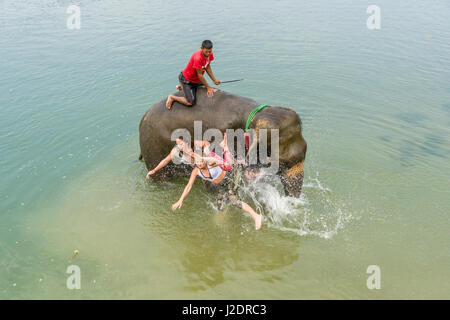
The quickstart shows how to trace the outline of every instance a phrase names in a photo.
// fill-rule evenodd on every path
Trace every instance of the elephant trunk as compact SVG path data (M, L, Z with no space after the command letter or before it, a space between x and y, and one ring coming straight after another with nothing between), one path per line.
M303 183L304 171L304 161L302 161L290 167L283 168L281 171L281 181L284 187L286 195L296 197L300 197L301 192Z

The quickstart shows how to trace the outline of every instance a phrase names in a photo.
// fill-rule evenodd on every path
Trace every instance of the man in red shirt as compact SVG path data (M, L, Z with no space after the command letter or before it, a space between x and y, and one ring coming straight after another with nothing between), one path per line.
M207 90L208 97L212 97L214 93L217 89L210 87L203 75L205 71L206 71L213 82L218 85L222 82L218 80L213 75L210 63L214 58L212 51L213 43L209 40L204 40L200 49L193 54L184 70L180 73L179 77L180 85L176 86L178 90L183 90L184 97L179 97L172 94L168 96L166 103L167 109L171 109L173 102L176 101L187 106L192 106L195 101L196 92L198 87L203 84Z

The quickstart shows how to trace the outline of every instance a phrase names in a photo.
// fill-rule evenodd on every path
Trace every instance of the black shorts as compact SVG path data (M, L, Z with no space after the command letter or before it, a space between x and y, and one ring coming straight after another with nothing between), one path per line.
M195 102L196 93L197 89L201 84L201 82L199 83L195 83L191 82L184 77L182 73L183 72L180 72L179 77L179 81L183 91L185 97L188 102L192 104Z

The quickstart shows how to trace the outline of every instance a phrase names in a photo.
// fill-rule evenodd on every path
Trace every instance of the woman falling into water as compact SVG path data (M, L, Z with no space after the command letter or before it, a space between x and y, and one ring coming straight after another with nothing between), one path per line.
M194 157L195 155L189 144L181 139L176 139L176 143L174 147L171 151L155 168L147 172L146 178L149 179L151 175L155 174L158 171L164 167L173 159L177 158L181 164L186 164L191 166L195 165ZM205 151L209 150L209 141L197 140L193 142L197 148L204 148Z
M243 210L253 218L256 230L260 230L262 223L262 216L258 214L246 203L238 199L231 186L231 180L230 176L232 168L232 159L227 145L226 134L224 134L224 139L219 146L224 150L222 158L211 151L207 157L195 157L195 165L191 173L190 178L179 200L171 206L173 210L181 208L184 200L190 191L197 176L211 183L209 186L216 195L218 200L219 210L221 210L224 205L229 203Z

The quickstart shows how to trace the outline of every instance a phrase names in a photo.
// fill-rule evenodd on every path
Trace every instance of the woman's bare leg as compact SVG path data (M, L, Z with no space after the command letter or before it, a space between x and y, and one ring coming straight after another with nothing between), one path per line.
M227 141L227 135L228 134L224 133L223 140L220 144L220 147L224 150L228 150Z
M247 203L243 202L242 203L242 209L252 217L255 223L255 229L258 230L261 228L262 224L262 217L261 215L256 213Z

